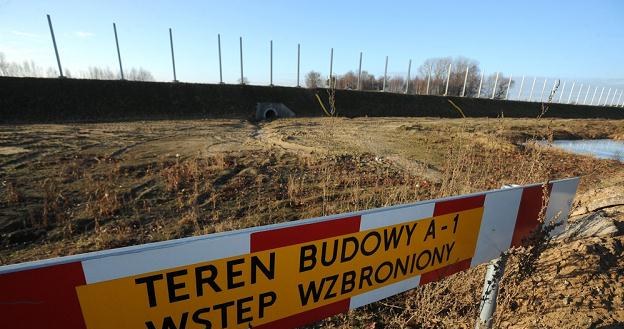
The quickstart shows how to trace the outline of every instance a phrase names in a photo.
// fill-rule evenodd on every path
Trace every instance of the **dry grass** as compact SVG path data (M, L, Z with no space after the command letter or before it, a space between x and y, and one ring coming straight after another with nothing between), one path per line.
M150 163L129 164L107 158L105 154L87 154L50 164L40 164L44 168L52 167L45 180L19 181L21 185L6 183L3 187L5 209L21 221L32 223L18 230L36 231L43 228L48 235L24 239L12 238L4 240L4 257L12 262L52 255L63 255L163 240L379 207L497 188L505 184L523 184L582 174L585 186L616 170L612 163L554 152L530 143L532 137L553 136L554 124L541 120L538 133L518 141L510 139L508 135L516 121L501 118L479 130L471 120L453 121L453 126L436 136L417 124L401 126L399 141L411 146L421 142L424 146L419 151L425 158L440 153L440 163L419 162L409 168L388 156L383 141L370 139L369 152L341 151L343 119L331 117L321 124L321 138L328 147L314 154L305 154L276 147L265 147L243 152L232 150L182 156L175 154ZM328 319L312 327L322 328L472 328L478 311L484 268L479 267L346 314ZM527 306L525 290L533 286L527 273L534 270L544 248L526 248L515 252L510 258L499 301L498 324L504 327L520 304ZM427 170L436 170L438 178L422 175ZM548 245L542 240L538 240L539 247ZM540 302L535 296L530 305Z
M6 202L6 204L11 205L18 204L22 198L17 188L15 183L10 181L8 182L3 182L3 186L4 202Z

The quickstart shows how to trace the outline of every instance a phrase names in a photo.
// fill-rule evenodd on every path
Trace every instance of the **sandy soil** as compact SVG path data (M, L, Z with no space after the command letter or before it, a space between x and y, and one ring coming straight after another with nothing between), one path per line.
M163 121L91 124L0 126L0 262L6 264L136 244L413 201L492 188L509 183L521 183L580 175L582 180L571 223L593 223L597 214L615 229L585 233L554 242L538 257L535 274L526 279L508 278L510 288L499 303L498 327L509 328L624 328L624 237L624 164L545 149L537 150L529 141L535 138L612 138L624 135L623 122L598 120L460 119L407 118L321 118L280 120L257 124L239 120ZM482 283L482 267L446 280L446 294L457 301L466 297L463 305L471 311L458 311L443 303L425 317L422 291L415 291L356 312L326 320L315 327L370 328L470 327L477 295L465 292L466 281L479 288ZM428 290L442 289L443 285L431 284Z

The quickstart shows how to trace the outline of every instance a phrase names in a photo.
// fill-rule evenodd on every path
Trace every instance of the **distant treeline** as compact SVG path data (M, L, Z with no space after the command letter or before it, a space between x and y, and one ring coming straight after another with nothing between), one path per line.
M460 57L455 58L445 57L428 59L421 64L408 82L405 76L398 75L388 76L384 87L384 76L375 76L367 71L361 73L359 89L368 91L381 90L397 93L459 96L474 97L478 96L499 99L504 98L508 88L512 87L515 81L509 82L509 78L500 72L496 82L496 73L482 77L481 68L476 60ZM17 77L58 77L58 71L52 67L44 68L37 65L34 61L10 62L6 60L4 54L0 51L0 76ZM64 76L70 78L94 79L103 80L115 80L120 79L120 75L109 68L90 67L85 71L74 73L68 69L64 69ZM358 89L358 76L357 72L350 71L344 74L333 75L331 86L337 89L353 90ZM330 86L329 80L316 71L309 71L305 77L305 85L309 88L321 88ZM124 78L128 80L141 81L155 81L151 72L142 68L132 68L124 71ZM248 84L248 79L244 78L241 82ZM447 77L449 81L447 93L446 86ZM451 69L449 77L449 66Z
M460 96L464 87L464 81L466 81L465 96L470 97L476 97L479 93L479 85L481 85L480 95L491 97L496 79L496 74L484 76L481 84L481 71L478 61L462 57L453 58L449 57L428 59L421 64L414 75L410 78L408 86L406 76L396 75L387 77L385 91L400 93L417 94L444 95L446 91L446 82L450 64L451 70L447 95ZM358 73L351 71L344 74L333 76L332 83L336 89L357 89ZM360 90L383 90L384 75L376 77L367 71L362 71L360 79ZM329 79L323 78L318 71L309 71L305 77L305 84L309 88L329 87ZM509 77L499 72L494 99L504 98L508 87L512 87L515 81L509 82Z
M44 68L38 65L33 61L25 61L21 63L17 62L8 62L4 54L0 51L0 76L15 77L39 77L56 78L60 75L57 70L51 67ZM119 73L115 73L109 68L90 67L85 71L74 73L67 69L64 70L64 76L70 78L94 79L109 80L115 80L121 77ZM128 80L139 81L155 81L152 73L145 69L141 68L132 68L128 71L124 70L124 78Z

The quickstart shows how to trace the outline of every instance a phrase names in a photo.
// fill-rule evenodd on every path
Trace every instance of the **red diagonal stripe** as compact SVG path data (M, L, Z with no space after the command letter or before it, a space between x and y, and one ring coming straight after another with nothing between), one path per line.
M434 211L433 216L438 216L447 214L454 213L476 208L483 207L484 202L485 198L485 194L480 195L451 200L446 201L436 202Z
M358 232L360 225L360 216L349 217L322 222L302 225L266 231L252 233L251 236L250 246L251 252L257 252L297 244Z
M69 328L82 329L86 328L84 322L75 287L86 284L81 263L75 262L66 264L52 266L0 275L0 317L3 328L22 329L44 328L53 329L64 329Z
M531 187L527 187L523 189L522 195L519 208L512 239L511 246L519 246L523 245L523 241L531 234L533 230L537 228L539 223L539 215L542 207L542 203L544 188L543 186L533 186ZM547 192L549 195L552 188L552 184L547 185Z
M423 285L432 282L437 281L456 273L466 270L470 268L471 258L449 265L448 265L439 269L435 270L422 274L418 285Z
M300 327L304 325L316 322L328 317L341 313L349 311L350 299L346 299L304 312L285 318L261 325L252 327L255 329L288 329Z

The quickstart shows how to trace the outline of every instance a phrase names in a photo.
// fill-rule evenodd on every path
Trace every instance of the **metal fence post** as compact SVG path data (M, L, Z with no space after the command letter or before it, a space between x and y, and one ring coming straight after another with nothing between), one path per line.
M609 97L611 92L611 89L613 88L609 88L608 91L607 95L606 93L605 101L603 105L603 106L607 106Z
M617 95L618 90L615 90L611 101L609 104L609 106L613 107L612 106L614 105L615 99Z
M243 50L242 41L242 37L243 36L239 37L239 44L240 62L240 84L244 85L245 83L244 79L243 62Z
M122 63L119 45L117 32L116 25L113 21L113 23L114 33L118 58L119 63L120 73L121 80L124 80L124 75Z
M178 82L176 72L175 59L174 55L174 51L172 35L172 29L170 28L169 27L170 44L172 61L173 73L173 78L174 76L173 82Z
M567 102L569 105L571 101L571 100L575 85L575 82L573 82L570 92Z
M297 49L297 87L300 87L300 44L298 44Z
M388 56L386 56L385 63L384 78L383 82L382 91L384 91L385 93L386 88L387 74L388 60Z
M480 79L478 90L477 98L480 98L482 86L483 78L484 80L484 72L482 72Z
M586 94L584 98L583 103L585 105L587 105L587 99L590 92L591 86L592 85L588 85L587 88Z
M531 102L532 100L532 96L533 94L536 81L536 77L534 77L534 80L533 80L531 88L529 97L528 101ZM544 87L545 85L546 81L545 83L544 81ZM543 91L542 92L543 94Z
M408 94L409 89L411 65L411 58L409 61L407 75L406 86L405 90L405 94Z
M585 84L581 84L579 88L579 91L578 91L575 103L577 106L579 103L580 95L583 87L584 85Z
M602 87L599 98L598 99L596 103L597 106L599 106L602 99L602 97L604 93L605 87Z
M462 90L461 97L465 97L465 93L467 81L467 79L469 71L469 67L467 64L465 75L463 86Z
M512 75L510 75L507 88L506 91L505 100L508 100L509 92L509 90L511 86L512 79Z
M494 99L496 92L497 85L499 76L499 72L497 72L496 75L493 89L491 99Z
M60 59L58 51L54 33L50 16L48 13L47 18L49 25L49 27L53 43L55 54L57 61L59 72L59 76L64 79L64 74L62 68Z
M590 103L588 104L593 106L594 101L598 88L598 86L596 86L590 102Z
M357 90L361 90L361 82L362 64L362 52L360 52L359 59L358 75L357 82Z
M431 76L432 70L432 66L430 65L429 69L427 82L426 87L426 95L429 95L429 91Z
M555 91L555 89L558 85L559 80L555 79L553 83L553 87L552 87L548 100L552 103L554 99L555 96L553 94ZM552 97L550 97L551 96L552 94Z
M222 65L221 45L221 43L220 34L218 34L218 52L219 68L220 84L223 84Z
M615 90L614 91L611 102L609 102L609 106L612 106L616 95L617 95L617 91L618 91L617 89Z
M547 84L547 78L545 78L544 81L543 86L540 97L540 102L544 101L543 100L544 95L545 91L545 88Z
M449 63L449 66L447 76L445 91L444 96L447 96L448 94L449 85L451 72L452 67L452 63Z
M273 86L273 42L274 41L270 40L270 86Z
M558 102L561 103L562 103L562 100L566 85L566 81L564 81L562 86L561 91L559 95L559 99Z
M521 81L521 83L517 97L517 100L521 100L521 96L523 88L525 77L523 74Z
M333 48L331 48L330 55L330 63L329 80L329 88L332 88L333 72ZM335 84L334 85L335 87Z

